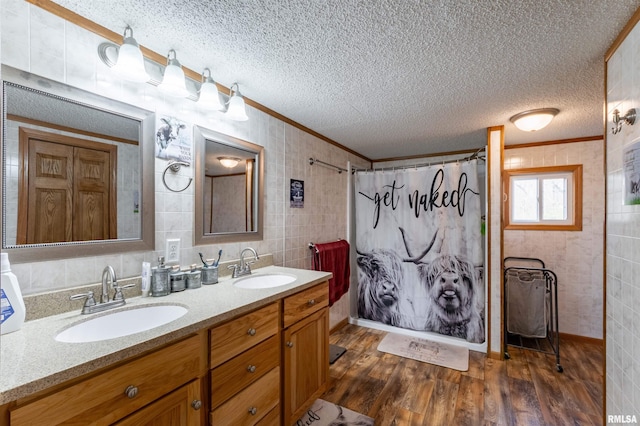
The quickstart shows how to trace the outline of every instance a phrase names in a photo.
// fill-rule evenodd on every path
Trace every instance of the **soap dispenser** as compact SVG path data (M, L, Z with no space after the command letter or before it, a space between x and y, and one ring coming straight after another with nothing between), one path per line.
M164 264L164 256L159 256L158 261L159 263L157 267L152 268L152 282L151 295L155 297L164 296L170 294L171 290L169 278L169 274L170 268Z
M16 277L11 271L7 252L0 253L1 258L0 263L1 268L0 291L0 334L6 334L20 329L24 323L26 312L24 303L19 285Z

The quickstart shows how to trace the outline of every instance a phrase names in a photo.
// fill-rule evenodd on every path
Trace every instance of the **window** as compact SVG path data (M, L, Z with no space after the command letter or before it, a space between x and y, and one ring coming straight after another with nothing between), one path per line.
M582 230L582 165L577 165L509 170L504 170L506 190L505 215L506 220L505 229L552 230Z

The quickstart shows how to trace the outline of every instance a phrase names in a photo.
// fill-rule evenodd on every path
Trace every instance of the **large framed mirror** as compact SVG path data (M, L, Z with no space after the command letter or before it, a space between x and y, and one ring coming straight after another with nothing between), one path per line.
M8 252L12 262L20 263L154 249L154 149L153 145L154 113L4 65L2 69L3 108L2 113L2 250Z
M195 153L195 228L194 241L195 245L261 240L263 235L264 173L264 147L195 125L194 133Z

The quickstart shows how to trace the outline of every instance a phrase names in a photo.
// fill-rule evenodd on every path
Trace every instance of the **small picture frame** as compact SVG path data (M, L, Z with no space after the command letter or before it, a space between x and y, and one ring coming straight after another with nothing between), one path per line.
M290 179L290 208L304 208L304 181L295 179Z
M640 141L636 141L623 149L624 194L623 203L625 205L636 205L640 204Z

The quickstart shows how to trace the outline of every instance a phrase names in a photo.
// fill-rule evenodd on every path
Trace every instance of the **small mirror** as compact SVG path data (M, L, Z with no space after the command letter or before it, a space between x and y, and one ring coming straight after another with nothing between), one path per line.
M153 113L57 82L3 65L3 133L2 248L10 253L12 263L87 256L138 250L154 250L153 140L147 140L153 133Z
M262 240L263 224L263 192L264 148L254 144L195 125L194 135L195 151L195 245Z

